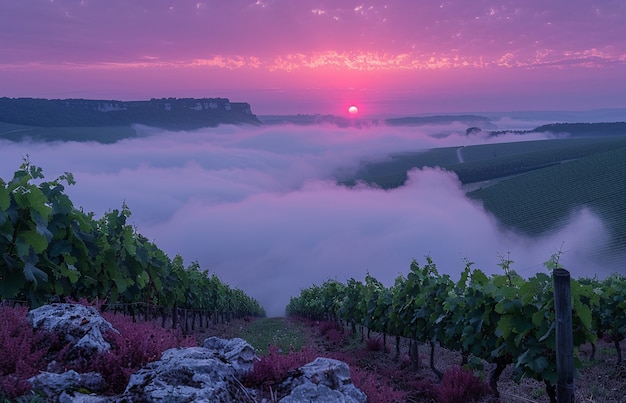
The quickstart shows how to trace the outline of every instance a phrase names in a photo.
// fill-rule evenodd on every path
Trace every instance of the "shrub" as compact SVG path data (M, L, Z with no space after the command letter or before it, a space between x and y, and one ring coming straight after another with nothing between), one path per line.
M475 401L487 394L491 393L491 389L484 381L477 377L469 370L464 369L458 366L454 366L447 370L444 375L441 382L435 392L436 400L443 403L461 403Z
M49 339L43 331L34 331L26 319L27 308L14 308L0 307L0 397L11 399L23 395L30 390L30 384L27 379L38 374L38 372L46 367L45 357L48 351L46 343Z
M91 357L77 356L71 352L70 345L64 345L56 334L33 329L26 319L27 308L12 308L0 307L0 402L3 398L12 399L25 395L30 389L29 378L51 366L53 370L61 372L71 368L79 372L97 371L101 373L107 383L108 388L104 393L113 394L122 392L127 385L130 375L148 363L158 359L165 350L176 347L187 347L197 345L196 339L184 337L178 332L164 328L152 322L132 322L132 318L118 314L106 313L102 315L121 333L110 331L105 335L105 340L111 344L111 350ZM54 366L46 364L54 360Z
M366 343L366 347L368 351L382 351L383 347L383 342L382 338L378 337L374 338L369 338Z
M409 380L413 380L413 375L406 371L399 369L392 369L386 370L373 364L362 365L371 360L371 356L366 350L355 350L348 353L344 352L333 352L325 355L329 357L345 362L349 365L351 380L355 386L367 395L368 401L373 402L403 402L407 401L407 393L402 390L396 390L393 384L393 380L399 380L406 377Z
M283 381L287 377L289 372L298 368L315 359L318 355L316 351L311 348L305 348L297 352L291 351L287 354L281 354L277 346L269 346L267 355L263 356L255 363L252 371L245 377L244 381L247 385L255 387L277 384Z
M326 335L329 331L334 330L338 331L341 330L338 324L334 321L324 321L319 323L319 332L322 336Z
M326 337L331 343L337 344L337 345L342 343L344 339L344 335L338 330L336 329L332 329L327 332Z
M377 377L375 373L367 371L355 366L351 366L350 371L351 380L356 387L366 394L368 401L373 402L387 402L391 403L407 401L405 392L394 390L392 386Z
M339 344L343 341L344 337L342 330L341 325L334 321L324 321L319 323L318 327L320 336L326 336L327 340L334 344Z
M81 362L77 365L80 372L96 371L101 373L107 383L108 390L104 392L110 394L121 393L125 388L131 375L145 365L160 358L164 351L171 348L197 346L196 339L184 337L179 333L169 329L165 329L159 325L152 322L133 322L131 317L127 317L120 314L104 313L103 317L113 325L120 333L109 331L104 337L111 345L111 350L97 355L90 360Z

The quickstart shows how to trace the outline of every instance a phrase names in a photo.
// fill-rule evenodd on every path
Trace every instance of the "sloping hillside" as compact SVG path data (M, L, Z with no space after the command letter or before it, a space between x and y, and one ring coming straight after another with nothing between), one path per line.
M626 136L609 136L562 139L443 148L420 152L391 155L388 161L364 166L354 177L341 181L349 187L360 180L387 189L402 186L407 178L407 171L413 168L432 167L438 166L456 173L471 198L482 201L486 209L494 214L504 226L534 237L559 228L573 211L585 207L599 215L608 225L612 240L599 251L604 262L615 263L626 257L626 163Z

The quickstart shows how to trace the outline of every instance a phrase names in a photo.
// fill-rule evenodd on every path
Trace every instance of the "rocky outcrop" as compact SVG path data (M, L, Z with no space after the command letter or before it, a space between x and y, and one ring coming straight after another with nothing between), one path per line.
M252 347L248 343L241 339L226 340L213 337L204 341L204 347L194 347L165 350L160 360L149 364L131 376L129 383L122 398L127 401L172 402L230 402L249 401L255 392L244 388L238 379L252 369L256 356Z
M73 370L70 370L60 374L48 372L43 372L36 376L29 379L33 389L49 397L53 397L65 392L65 393L79 390L88 391L96 393L102 391L106 388L106 384L101 374L92 372L80 374Z
M353 385L350 376L350 370L346 363L334 359L317 357L314 361L299 368L294 375L281 384L281 389L285 391L291 391L286 397L280 400L281 403L316 402L359 403L365 403L367 399L365 394Z
M129 126L137 124L173 130L189 130L207 127L213 127L223 124L246 124L259 125L260 121L252 112L250 104L243 102L231 102L226 98L167 98L138 101L97 100L85 99L54 99L12 98L0 97L0 122L39 127L112 127Z
M238 376L242 376L253 370L254 362L257 358L254 348L244 340L240 338L226 339L215 337L206 338L203 344L203 348L214 351L215 353L220 359L230 363Z
M258 402L257 391L242 386L241 379L254 368L254 362L258 359L252 346L242 339L236 338L228 340L215 337L206 338L202 347L176 348L165 351L159 360L150 363L132 375L122 396L98 396L100 392L108 388L100 373L78 373L73 370L57 373L58 367L50 363L49 370L29 379L33 390L44 395L47 401L67 403L154 402ZM284 403L307 402L333 402L364 403L367 396L352 384L348 365L335 359L318 358L312 362L299 368L279 387ZM116 331L111 324L102 318L95 308L76 304L52 304L31 311L27 318L34 327L56 332L61 339L71 344L81 357L110 349L110 345L104 340L103 335L108 330Z
M94 307L67 303L55 303L31 310L26 317L29 322L35 329L42 329L55 333L61 337L63 342L71 345L70 349L84 357L89 356L96 352L108 351L111 347L102 335L108 331L117 332L109 322L104 319Z

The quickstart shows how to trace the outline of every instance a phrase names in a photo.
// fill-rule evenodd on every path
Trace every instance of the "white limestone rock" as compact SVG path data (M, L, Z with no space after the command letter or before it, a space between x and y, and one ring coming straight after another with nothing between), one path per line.
M30 311L27 316L29 323L36 329L42 328L48 331L53 331L61 336L64 341L72 345L72 349L85 351L88 355L96 352L109 351L111 347L109 343L105 341L103 334L110 330L117 332L109 322L104 319L94 307L68 303L54 303L37 308Z
M281 390L290 391L288 395L279 401L282 403L293 403L307 401L314 402L361 403L365 403L367 399L366 395L353 385L350 376L350 371L347 364L338 360L327 358L318 357L314 361L299 368L294 375L281 384Z
M238 402L244 397L253 397L255 392L247 389L242 386L238 379L242 375L251 369L256 356L252 347L246 342L241 339L225 340L217 338L209 338L204 344L210 348L200 347L178 348L165 351L160 360L151 363L132 375L122 398L127 401L172 402Z

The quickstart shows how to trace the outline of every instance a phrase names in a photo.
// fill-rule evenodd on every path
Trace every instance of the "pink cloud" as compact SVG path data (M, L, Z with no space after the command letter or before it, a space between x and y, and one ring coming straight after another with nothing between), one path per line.
M580 93L565 95L542 105L559 109L625 106L622 94L625 89L626 35L626 4L618 0L603 1L581 0L569 2L566 9L556 2L526 1L448 1L440 2L405 0L392 2L311 0L155 1L80 1L60 0L31 3L0 0L0 53L0 86L5 96L120 98L131 99L168 96L227 96L238 91L283 90L285 99L264 100L259 112L280 113L280 108L265 110L264 105L273 102L297 113L337 113L335 109L319 106L312 109L295 109L297 92L331 88L338 92L356 88L378 93L384 90L389 101L394 90L412 90L414 111L465 111L502 106L495 88L509 95L528 88L527 82L541 90L534 98L543 99L577 86ZM533 98L521 96L517 109L533 108ZM561 86L543 91L557 81ZM241 100L251 101L252 96L244 95ZM390 114L375 107L366 109ZM439 96L447 98L447 103L438 101ZM490 105L478 109L472 105Z
M72 2L68 1L41 2L35 7L29 4L2 0L0 21L5 28L1 38L7 64L35 62L58 64L136 63L147 58L156 62L185 63L195 60L209 60L215 57L256 57L268 63L286 55L311 55L328 52L359 54L387 54L394 58L408 54L412 60L446 59L448 64L456 56L473 64L481 58L487 63L495 63L509 53L523 65L546 53L567 57L570 52L577 53L598 50L602 59L615 60L624 55L626 47L622 40L626 34L622 18L626 13L626 6L620 1L593 2L589 0L572 3L564 10L558 4L532 1L522 3L510 1L497 3L452 1L437 3L422 1L404 1L389 3L353 1L333 2L315 0L293 1L278 0L261 3L252 0L218 1L181 1L177 2L149 1Z

